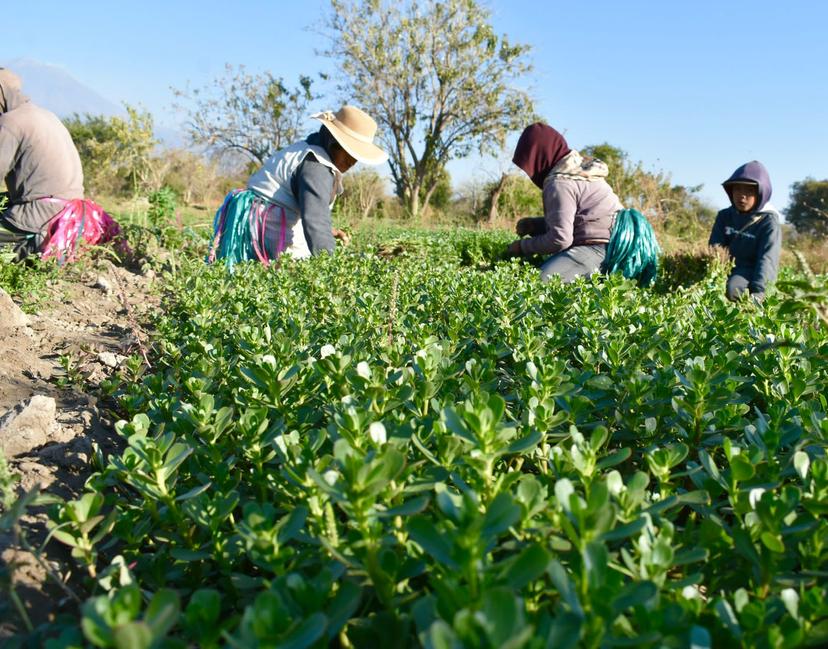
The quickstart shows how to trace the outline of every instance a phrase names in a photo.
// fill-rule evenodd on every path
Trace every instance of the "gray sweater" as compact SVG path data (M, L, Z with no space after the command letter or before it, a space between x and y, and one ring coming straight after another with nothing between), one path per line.
M545 181L543 191L544 217L536 219L534 230L539 234L520 241L523 254L554 254L574 246L609 241L614 214L624 207L607 182L601 178L581 179L556 174Z
M61 208L60 204L36 200L45 197L69 199L83 198L83 176L80 158L68 131L54 114L34 104L13 88L0 88L2 100L0 104L0 178L4 178L8 189L10 204L0 217L0 224L4 221L19 230L35 233L40 231Z

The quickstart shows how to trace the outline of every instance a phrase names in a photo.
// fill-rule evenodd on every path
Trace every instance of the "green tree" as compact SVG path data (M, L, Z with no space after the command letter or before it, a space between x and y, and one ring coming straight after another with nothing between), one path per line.
M449 159L466 157L476 150L482 154L499 152L507 133L530 123L535 112L530 94L513 85L532 69L527 60L528 46L510 43L506 36L497 37L489 21L489 12L473 0L427 0L423 2L389 2L385 0L331 0L332 11L325 25L332 46L323 53L337 62L340 73L340 91L371 114L380 124L380 138L389 153L389 163L396 192L410 215L417 216L423 204L427 204L440 182L441 173Z
M85 185L88 192L117 194L128 190L136 194L145 191L150 183L153 166L153 152L157 144L153 134L153 118L149 112L141 111L126 104L127 117L94 115L74 115L64 121L80 154L84 172Z
M139 112L133 107L125 105L128 115L127 120L116 117L112 118L112 127L118 146L116 160L119 170L131 188L134 194L142 193L148 189L153 163L153 153L158 143L153 134L153 118L149 112Z
M187 114L188 137L193 144L206 146L211 152L219 156L232 152L240 153L246 158L260 165L273 153L299 139L303 134L301 129L308 116L308 105L317 96L312 93L312 78L300 75L298 86L289 89L282 78L275 77L269 72L253 75L246 72L243 64L237 67L227 64L223 75L202 89L172 89L181 102L175 107Z
M673 185L669 174L662 171L646 171L642 162L632 162L625 151L608 143L587 146L582 149L582 154L605 162L608 167L608 182L625 207L638 209L652 221L673 234L697 239L712 223L716 211L697 195L702 186Z
M426 196L426 189L423 187L420 203L421 206L427 206L439 210L443 210L450 204L452 196L452 191L451 178L449 172L443 167L436 172L436 183L431 191L430 195Z
M512 221L522 217L543 215L542 193L523 172L519 173L505 173L501 175L500 179L487 184L485 189L486 199L483 206L485 214L483 218L489 222L494 222L497 218Z
M102 115L84 115L75 114L63 121L70 133L80 156L84 173L84 182L86 191L91 194L120 192L121 187L115 188L117 170L114 161L117 149L117 144L111 123L110 118Z
M795 226L798 232L824 237L828 234L828 179L819 181L809 177L803 180L792 184L790 204L785 213L788 221Z

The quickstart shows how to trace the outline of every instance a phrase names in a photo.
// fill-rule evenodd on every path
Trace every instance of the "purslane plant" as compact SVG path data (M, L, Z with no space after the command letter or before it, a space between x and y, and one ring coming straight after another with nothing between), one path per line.
M798 646L827 640L828 483L826 330L800 324L795 313L779 313L780 299L771 294L760 308L742 308L726 303L714 281L664 296L615 277L542 285L531 267L508 261L482 273L459 258L428 253L452 243L428 235L414 251L388 259L371 247L306 263L285 261L277 271L244 264L230 277L221 268L183 261L170 283L165 315L157 322L159 355L152 372L123 390L122 403L131 416L118 426L127 448L88 480L86 494L55 509L56 540L69 544L89 575L80 631L95 646L280 646L301 647L394 645L404 647Z

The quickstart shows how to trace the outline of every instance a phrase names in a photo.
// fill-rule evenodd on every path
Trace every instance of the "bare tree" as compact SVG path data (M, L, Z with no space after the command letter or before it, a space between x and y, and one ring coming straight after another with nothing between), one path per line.
M340 201L342 211L351 218L358 219L367 218L376 207L385 194L385 183L382 177L372 169L358 169L349 173L343 196Z
M489 13L474 0L427 0L420 2L389 2L385 0L331 0L332 10L324 26L332 46L322 53L338 62L341 73L338 86L342 94L374 116L380 125L380 136L389 153L389 163L397 194L411 216L418 216L421 204L427 204L449 159L466 157L476 150L483 154L499 152L507 133L526 125L535 114L530 94L511 85L532 69L526 58L528 46L511 44L505 36L497 37L489 23Z
M276 78L269 72L253 75L247 73L243 65L237 67L227 64L223 75L203 89L172 89L181 102L174 106L186 113L188 134L192 143L205 146L212 152L220 156L229 152L240 152L250 160L260 164L274 152L298 139L303 135L301 128L308 115L308 104L316 98L311 89L312 81L310 77L300 76L297 88L289 89L281 78Z

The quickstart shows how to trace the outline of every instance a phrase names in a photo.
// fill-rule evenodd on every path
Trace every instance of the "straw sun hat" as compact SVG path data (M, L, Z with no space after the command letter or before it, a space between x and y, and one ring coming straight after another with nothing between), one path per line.
M311 117L323 123L343 149L359 162L372 165L381 164L387 160L388 155L373 143L377 128L377 124L367 113L353 106L347 105L335 113L328 111L312 115Z

